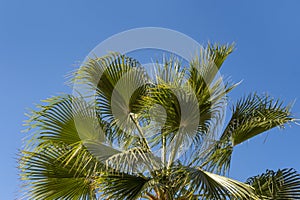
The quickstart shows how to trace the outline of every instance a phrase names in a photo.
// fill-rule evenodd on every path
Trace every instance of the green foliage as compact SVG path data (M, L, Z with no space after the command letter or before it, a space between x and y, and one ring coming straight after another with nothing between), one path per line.
M66 154L69 150L66 145L50 145L37 152L22 151L22 157L19 162L21 171L21 177L24 182L25 190L24 197L28 197L30 199L84 199L96 199L96 194L95 187L92 175L89 170L82 168L74 168L75 162L82 162L88 164L84 162L84 155L82 154L76 158L67 163L64 162ZM95 168L94 170L100 170Z
M100 191L103 192L103 198L105 197L109 199L116 199L120 200L127 199L129 200L134 199L141 196L144 188L149 180L147 178L136 175L132 175L124 173L109 173L107 174L102 174L99 179L96 180Z
M246 183L250 185L254 188L257 195L262 199L274 199L279 200L296 199L300 199L300 176L295 170L291 169L283 169L276 171L276 172L272 170L268 170L264 173L260 175L249 178Z
M230 167L231 156L235 146L247 140L275 127L282 127L295 120L290 112L290 106L286 106L280 101L267 96L261 96L254 93L239 100L233 108L231 118L224 130L220 130L224 117L222 112L227 103L228 93L238 85L226 83L222 77L218 76L218 72L226 58L233 50L233 45L209 45L185 67L173 57L164 60L163 65L157 65L155 77L149 77L139 62L132 58L115 53L99 58L91 59L75 73L72 81L77 93L50 98L30 114L26 125L31 133L24 148L20 153L19 165L21 178L24 183L24 199L134 199L140 198L169 200L202 199L299 199L299 191L300 185L299 176L295 171L286 169L275 172L271 171L249 179L245 184L226 177Z

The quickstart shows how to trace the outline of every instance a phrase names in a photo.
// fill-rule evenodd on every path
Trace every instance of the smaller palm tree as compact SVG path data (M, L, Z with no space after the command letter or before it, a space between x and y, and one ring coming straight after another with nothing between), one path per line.
M224 119L223 110L226 103L228 94L237 84L224 83L223 78L217 76L219 69L227 57L233 50L233 45L208 45L186 68L174 57L166 58L162 65L156 65L156 73L154 77L148 77L144 67L137 61L124 55L112 54L99 58L91 59L76 72L72 81L81 92L76 95L64 95L50 98L44 101L45 103L32 112L26 124L32 134L25 147L21 152L19 165L24 186L24 198L37 199L147 199L152 200L235 199L300 199L300 177L294 169L284 169L276 171L269 170L265 173L248 179L245 183L226 177L230 168L231 158L234 147L241 144L245 141L275 127L282 127L296 120L290 113L290 106L286 106L280 101L267 96L254 93L242 98L233 106L231 118L223 130L222 123Z

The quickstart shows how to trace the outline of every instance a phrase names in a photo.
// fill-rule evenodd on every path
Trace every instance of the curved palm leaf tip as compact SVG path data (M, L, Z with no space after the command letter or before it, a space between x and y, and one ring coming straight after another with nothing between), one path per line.
M294 120L290 113L290 106L285 106L279 101L266 96L252 94L242 99L233 107L231 119L222 133L215 133L222 119L221 107L226 103L227 94L237 85L226 84L222 87L222 79L216 78L216 74L227 57L233 50L233 45L209 45L184 69L179 62L173 58L164 62L162 67L159 66L155 81L151 80L137 61L124 55L112 54L99 58L91 59L74 74L73 83L87 85L87 90L96 91L94 100L68 95L50 98L37 111L33 111L27 123L32 133L20 155L19 165L21 177L24 182L24 198L37 199L135 199L139 198L154 199L255 199L300 199L300 177L294 170L288 169L273 171L248 179L245 184L224 176L229 170L232 151L235 146L255 136L275 127L281 127ZM198 124L196 130L182 129L181 121ZM173 145L183 148L187 143L190 148L184 154L178 154L178 149L167 148ZM184 115L180 109L182 105L193 105L195 100L197 106L186 106L191 115ZM120 115L116 117L115 106L118 110ZM167 117L162 121L159 117L163 115ZM186 103L181 105L179 100ZM157 154L158 148L162 150ZM127 79L121 78L127 75Z

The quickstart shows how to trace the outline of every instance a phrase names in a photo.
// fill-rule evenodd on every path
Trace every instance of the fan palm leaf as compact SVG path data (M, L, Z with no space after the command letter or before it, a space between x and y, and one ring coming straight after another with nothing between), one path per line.
M68 146L56 144L58 145L52 145L39 152L22 151L22 157L20 160L21 177L24 182L25 197L29 197L29 199L62 199L60 198L69 199L96 199L96 192L93 180L94 179L90 170L98 171L100 168L89 168L89 170L85 168L73 168L75 160L73 160L67 164L64 164L65 154L68 150ZM80 161L84 161L83 157ZM84 164L90 164L89 162Z
M260 175L249 178L246 182L248 184L255 188L256 194L262 199L274 199L281 200L296 199L300 199L300 175L293 169L284 169L276 171L276 172L272 170L268 170L264 173Z
M225 173L229 169L230 165L231 156L233 151L233 147L249 139L267 131L275 127L285 128L283 126L295 120L290 111L291 106L289 105L285 106L280 100L276 100L268 96L260 96L256 94L250 94L250 95L238 101L236 105L233 109L232 117L221 136L219 141L212 145L211 149L206 156L206 162L202 165L206 165L210 170Z

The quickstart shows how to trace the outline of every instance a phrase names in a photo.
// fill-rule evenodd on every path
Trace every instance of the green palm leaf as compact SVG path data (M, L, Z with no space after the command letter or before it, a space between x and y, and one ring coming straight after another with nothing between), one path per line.
M239 100L235 107L233 108L233 112L232 116L221 137L219 141L212 145L211 150L207 152L206 158L203 166L205 166L210 170L215 170L219 173L221 172L225 173L229 169L230 165L231 156L233 149L233 147L253 137L271 129L277 127L284 128L284 125L295 120L292 116L290 112L290 105L284 107L283 103L268 96L259 96L256 94L250 94L249 96Z
M95 190L92 173L84 168L83 169L73 167L75 161L73 160L66 165L64 161L65 154L68 150L68 147L64 145L53 145L38 152L22 151L22 157L20 160L21 177L24 182L25 197L29 197L31 199L84 199L96 199ZM99 169L95 168L94 170L98 171Z
M141 196L143 195L144 188L147 184L149 180L148 178L137 175L132 175L124 173L117 173L111 174L107 173L109 174L102 174L98 180L97 179L98 186L99 184L99 189L102 194L102 198L121 200L127 199L128 200L136 199Z
M57 142L62 142L66 144L71 145L82 141L83 140L92 140L101 142L104 141L104 132L102 135L101 132L100 127L103 126L97 116L97 114L94 110L92 105L87 103L82 99L76 98L68 95L64 96L61 96L50 98L44 101L49 105L41 106L38 111L32 111L31 118L27 121L28 125L37 130L36 141L40 146L45 140L46 144L48 141Z
M294 120L290 112L290 106L283 106L283 102L269 97L270 96L258 96L257 94L253 94L239 101L233 109L233 113L232 117L223 134L222 138L230 136L234 146L241 143L246 140L266 131L271 129L277 126L283 128L285 124Z
M187 172L188 176L187 182L189 182L188 186L192 192L197 194L205 199L225 199L229 197L232 199L258 199L254 192L254 190L251 186L229 178L215 174L205 171L200 168L185 168L183 173Z
M130 117L130 113L137 114L140 112L142 106L140 101L147 91L148 78L138 62L132 58L116 53L112 53L106 56L94 59L89 59L87 63L78 70L74 75L73 82L80 88L81 83L87 86L86 91L91 91L86 94L79 94L85 97L96 90L96 94L93 94L97 104L97 109L102 120L106 122L110 126L112 139L125 140L128 136L128 131L130 134L135 127L134 123Z
M276 171L268 170L264 173L260 175L249 178L246 183L251 185L255 190L256 194L259 195L260 198L265 199L288 200L300 199L300 175L293 169L284 169Z

